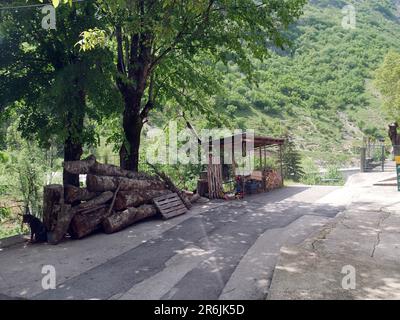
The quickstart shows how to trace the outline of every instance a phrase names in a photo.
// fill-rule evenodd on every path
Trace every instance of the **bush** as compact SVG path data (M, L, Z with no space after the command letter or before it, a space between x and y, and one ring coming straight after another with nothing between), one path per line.
M303 177L305 173L303 170L301 163L301 156L296 147L295 143L291 137L287 136L286 138L286 142L283 149L283 170L284 178L294 180L292 181L298 182Z
M0 163L6 164L5 163L9 162L10 157L9 156L5 151L0 151Z
M26 147L17 155L15 169L18 179L18 187L24 202L25 209L29 209L31 213L39 217L42 215L42 191L45 180L45 173L43 153L39 148L30 145L26 145Z
M324 176L325 183L332 185L343 185L344 183L344 179L343 175L338 169L336 166L330 166Z
M11 216L11 212L12 213L10 208L4 207L0 207L0 221L2 222L6 219L7 219Z
M309 185L316 185L321 184L321 176L317 167L312 160L307 158L303 160L302 166L304 173L304 175L302 176L300 181L304 184Z

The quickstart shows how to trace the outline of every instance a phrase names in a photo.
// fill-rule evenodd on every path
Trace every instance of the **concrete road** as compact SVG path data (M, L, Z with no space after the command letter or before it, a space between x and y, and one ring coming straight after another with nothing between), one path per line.
M331 193L329 197L334 202L347 197L351 199L345 210L319 232L299 245L286 245L281 248L281 254L274 273L268 299L322 299L326 300L365 299L400 299L400 194L397 190L397 186L375 186L381 181L386 181L394 177L394 173L364 173L353 176L348 182L344 188Z
M17 245L0 250L0 296L21 297L32 299L264 299L267 294L281 246L298 244L332 220L346 206L346 199L335 203L330 200L330 195L339 189L335 187L308 187L296 186L249 197L245 200L228 202L219 201L197 206L187 214L165 222L157 220L146 221L113 235L98 234L79 241L67 241L57 246L43 245ZM56 271L57 289L43 291L41 283L44 276L41 272L44 265L53 265Z

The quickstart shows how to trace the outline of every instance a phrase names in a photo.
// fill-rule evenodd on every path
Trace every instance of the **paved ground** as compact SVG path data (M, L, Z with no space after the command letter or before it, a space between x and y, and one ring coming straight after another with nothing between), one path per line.
M331 201L340 200L346 197L351 199L345 211L339 215L318 233L299 245L282 246L279 260L275 270L269 294L267 299L400 299L400 195L395 186L375 186L376 182L392 180L394 173L366 173L352 176L345 187L330 194ZM354 267L355 275L355 288L343 288L342 283L349 270L342 269L349 266Z
M345 202L332 205L329 199L331 193L338 191L337 187L305 187L297 186L247 198L246 201L218 202L197 206L190 213L165 222L156 220L144 222L113 235L98 234L79 241L67 241L57 246L43 245L26 246L20 245L0 249L0 296L21 297L32 299L265 299L281 246L298 244L332 220L344 207ZM41 285L43 265L52 265L57 269L57 290L42 291Z

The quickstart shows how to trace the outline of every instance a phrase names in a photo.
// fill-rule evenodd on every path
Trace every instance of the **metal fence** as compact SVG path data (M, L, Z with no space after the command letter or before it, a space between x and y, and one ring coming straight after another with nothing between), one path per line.
M395 146L379 144L372 144L367 146L360 149L361 155L361 172L382 172L389 171L393 170L393 163L395 156L400 156L400 146Z

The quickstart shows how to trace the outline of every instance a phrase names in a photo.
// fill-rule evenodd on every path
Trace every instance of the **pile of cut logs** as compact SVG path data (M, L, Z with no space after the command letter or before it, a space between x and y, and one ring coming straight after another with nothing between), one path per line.
M100 229L107 233L113 233L121 230L138 221L157 215L159 211L152 199L175 193L178 201L189 210L192 203L200 198L196 194L191 197L176 187L169 177L153 168L156 176L124 170L117 166L98 163L93 155L86 159L81 161L64 162L64 170L72 174L86 174L86 188L80 188L69 185L49 185L44 188L43 222L48 232L48 242L55 244L62 240L67 233L73 238L80 239Z
M283 183L282 178L280 174L274 170L270 171L266 174L266 189L269 190L274 190L282 187L283 185Z

